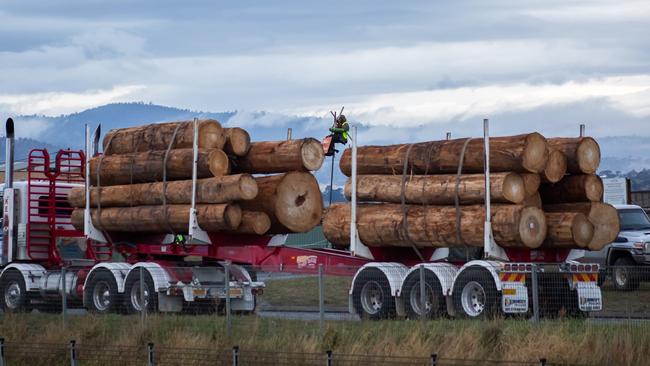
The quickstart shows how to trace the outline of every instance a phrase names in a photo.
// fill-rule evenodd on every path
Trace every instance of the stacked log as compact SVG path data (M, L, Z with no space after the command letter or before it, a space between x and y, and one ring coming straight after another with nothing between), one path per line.
M320 222L322 213L322 199L318 185L310 170L319 168L324 158L322 147L315 139L251 142L248 132L238 127L224 128L215 120L198 121L198 150L196 192L195 198L198 224L204 230L211 232L226 232L251 235L280 234L309 231ZM193 144L194 130L192 121L181 121L111 130L104 139L105 154L91 158L90 164L91 187L89 201L93 225L100 230L115 232L187 233L192 196ZM73 188L68 195L68 201L74 209L72 217L72 224L80 230L83 226L86 193L84 188ZM282 173L274 176L254 177L249 173Z
M485 201L484 154L483 139L457 139L385 146L363 146L357 150L357 226L360 240L368 247L429 247L483 246L484 241ZM560 138L546 139L538 133L490 138L490 190L492 230L495 242L504 248L583 248L596 250L614 239L611 235L618 230L618 219L612 207L602 203L602 181L595 175L600 157L598 145L592 138ZM323 220L323 231L328 240L338 246L348 245L350 237L350 205L335 204L327 210ZM349 176L351 172L351 150L346 148L340 162L341 171ZM345 185L346 199L351 199L351 179Z

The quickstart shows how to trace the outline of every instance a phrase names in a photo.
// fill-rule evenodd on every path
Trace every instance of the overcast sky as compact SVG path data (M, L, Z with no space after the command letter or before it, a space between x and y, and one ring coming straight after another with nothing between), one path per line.
M383 126L446 126L456 122L461 126L486 117L511 129L562 128L586 121L597 134L649 134L650 118L650 1L640 1L368 1L214 1L118 1L49 1L1 0L0 5L0 113L59 115L117 101L141 101L206 111L242 110L320 116L343 104L354 121Z

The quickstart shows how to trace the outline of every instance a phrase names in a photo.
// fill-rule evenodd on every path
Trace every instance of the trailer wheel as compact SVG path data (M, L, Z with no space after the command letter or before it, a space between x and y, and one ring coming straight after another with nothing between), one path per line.
M628 257L619 257L614 263L612 270L612 278L616 290L623 291L635 290L639 288L640 282L639 270L633 260Z
M84 302L89 311L102 314L114 312L117 312L119 308L119 295L117 285L115 279L112 274L105 270L100 270L94 273L93 273L84 290Z
M124 308L126 313L131 314L141 312L143 307L141 299L140 276L139 270L131 270L125 282L124 303ZM143 274L144 280L143 290L144 294L144 304L147 312L156 312L158 309L158 299L153 280L148 271Z
M31 311L30 303L23 276L18 272L14 270L9 270L0 280L0 292L2 295L0 298L0 307L6 312L13 312L11 313Z
M375 268L366 268L357 276L352 293L354 310L363 319L379 320L380 319L392 318L396 316L395 300L391 293L389 282L383 272Z
M426 299L424 312L424 316L428 319L437 318L445 313L445 299L442 293L442 288L438 278L431 271L425 270L425 294ZM419 271L414 271L409 274L404 283L402 292L406 297L406 311L408 319L419 319L423 313L420 298L420 276Z
M477 267L470 267L460 274L454 284L453 293L453 301L455 309L458 315L465 318L482 318L491 317L497 314L499 310L499 295L493 277L487 270Z

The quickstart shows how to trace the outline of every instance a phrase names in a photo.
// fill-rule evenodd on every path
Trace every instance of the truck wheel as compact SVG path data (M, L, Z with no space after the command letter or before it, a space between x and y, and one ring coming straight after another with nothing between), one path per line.
M493 277L487 270L477 267L470 267L460 274L454 284L453 293L453 301L456 312L460 317L469 318L480 318L491 317L497 314L499 310L499 294L496 288Z
M445 310L445 300L442 294L442 289L438 278L432 272L425 270L425 301L424 316L428 319L437 318L443 314ZM407 318L411 319L419 319L423 313L420 298L420 275L418 270L410 273L404 283L402 292L405 296Z
M614 284L616 290L625 291L634 290L639 288L640 280L637 268L633 260L627 257L622 257L615 260L612 272L612 277Z
M380 319L392 318L396 316L395 300L391 293L390 286L387 278L381 270L374 268L366 268L357 277L354 286L352 295L354 308L357 314L363 319L379 320Z
M125 282L124 303L125 312L129 314L137 313L143 310L142 308L140 281L140 275L139 270L131 270ZM147 270L143 275L144 279L144 304L147 312L156 312L158 309L158 299L153 280Z
M8 270L0 281L0 292L2 295L0 298L0 306L3 310L3 311L12 313L30 311L30 304L23 276L18 272L14 270Z
M119 308L119 295L117 285L114 277L107 270L101 270L92 274L84 291L85 303L89 311L102 314L114 312L117 312Z

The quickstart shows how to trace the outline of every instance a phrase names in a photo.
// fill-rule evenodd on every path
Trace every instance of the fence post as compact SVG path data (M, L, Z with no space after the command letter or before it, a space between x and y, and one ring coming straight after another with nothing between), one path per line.
M144 267L139 267L139 280L140 306L141 324L144 329L146 322L146 312L145 299L144 272Z
M539 268L537 264L532 264L532 275L531 273L532 280L532 290L533 312L533 322L535 325L539 325L539 285L538 276Z
M325 316L324 305L324 283L323 264L319 264L318 271L319 298L319 323L321 335L323 334L324 330L324 320Z
M150 366L155 366L154 353L154 344L155 343L151 342L149 343L148 344L148 361L147 365Z
M232 335L231 312L230 286L230 262L225 262L225 275L226 307L226 317L227 337L230 339Z
M430 358L431 360L431 366L436 366L437 364L437 354L433 353L435 354L431 354Z
M423 264L421 264L419 268L419 277L420 285L419 283L420 291L420 313L421 311L420 318L423 323L424 322L426 318L426 297L425 274L425 269Z
M65 330L66 326L67 298L66 274L66 270L65 266L62 266L61 271L61 285L62 307L62 317L63 327Z
M546 358L540 358L539 363L540 366L545 366L546 364Z
M232 365L235 366L239 366L239 346L233 346L232 353Z
M332 366L333 362L332 352L331 350L327 350L326 353L326 365L328 366Z
M70 365L73 366L77 366L77 362L76 345L76 341L74 340L70 340L69 346L70 356Z
M5 353L5 340L4 338L0 338L0 366L6 366Z

